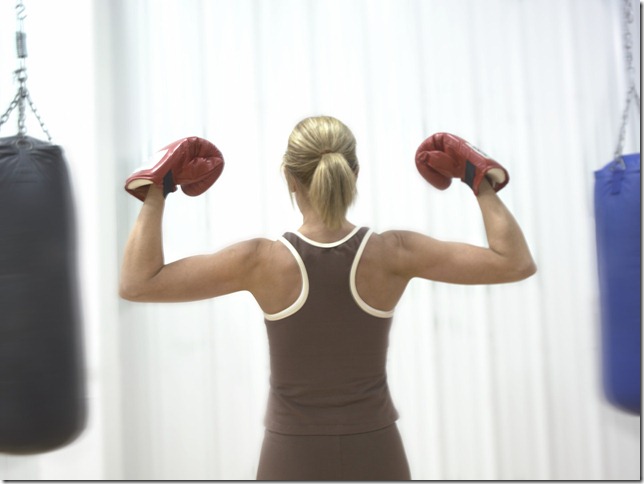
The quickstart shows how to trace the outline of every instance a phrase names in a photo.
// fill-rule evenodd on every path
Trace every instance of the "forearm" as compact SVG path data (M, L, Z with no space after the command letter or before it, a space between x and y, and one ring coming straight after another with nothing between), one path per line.
M162 237L162 220L165 201L161 189L152 185L150 189L126 244L123 259L120 282L120 295L125 298L133 298L140 291L144 284L157 274L164 267L164 261Z
M527 277L536 271L536 267L523 233L516 220L485 179L481 184L479 194L477 198L483 217L489 248L506 261L508 265Z

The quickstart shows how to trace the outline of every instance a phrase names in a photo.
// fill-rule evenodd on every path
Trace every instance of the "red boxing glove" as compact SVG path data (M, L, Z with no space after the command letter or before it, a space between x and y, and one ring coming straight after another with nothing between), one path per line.
M137 170L126 180L125 189L131 194L144 202L150 184L154 184L163 187L164 197L169 193L176 191L178 184L186 195L193 196L200 195L213 185L220 175L224 167L224 161L221 153L213 143L198 137L188 137L176 141L163 148L152 156L148 167Z
M450 186L452 178L459 178L472 188L476 196L483 177L487 177L495 191L501 190L509 181L509 175L506 169L487 155L460 137L447 133L436 133L431 136L421 143L416 153L416 166L421 175L430 183L437 188L443 190Z

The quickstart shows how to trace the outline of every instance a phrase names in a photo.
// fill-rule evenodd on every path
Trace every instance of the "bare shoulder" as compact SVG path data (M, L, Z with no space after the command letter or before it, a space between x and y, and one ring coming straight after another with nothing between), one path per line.
M374 248L377 250L383 251L392 256L399 255L408 250L416 244L422 242L426 242L432 239L419 233L407 230L389 230L379 234L373 233L372 238L374 241Z
M380 242L383 246L392 250L401 249L406 245L415 241L419 238L427 238L422 234L408 230L390 230L378 234L374 233L373 237Z
M410 279L419 275L420 266L426 266L433 260L437 260L437 240L417 232L406 230L390 230L379 234L372 234L373 243L368 244L371 256L380 259L383 268L392 274L406 279Z
M278 240L273 240L265 238L258 238L247 241L254 246L253 250L257 257L260 263L286 263L292 260L293 258L288 248L283 243Z
M261 277L267 266L273 260L278 244L277 242L266 238L253 238L231 244L210 256L212 265L220 267L230 266L230 270L245 278L252 285L254 279Z
M271 284L275 283L275 279L284 277L288 274L294 274L299 273L298 264L288 248L280 240L272 240L264 238L259 238L248 241L253 246L252 249L256 267L255 275L261 285Z
M363 257L370 259L377 260L383 268L392 273L398 274L402 273L402 266L406 248L406 240L411 232L400 230L391 230L380 233L373 233L370 238L365 250Z
M371 240L377 241L376 243L384 247L384 246L395 247L399 243L402 230L391 230L380 233L374 232L371 237Z
M242 263L252 264L256 264L262 261L266 256L272 244L271 240L264 238L253 238L231 244L214 254L215 257L223 257L236 260Z

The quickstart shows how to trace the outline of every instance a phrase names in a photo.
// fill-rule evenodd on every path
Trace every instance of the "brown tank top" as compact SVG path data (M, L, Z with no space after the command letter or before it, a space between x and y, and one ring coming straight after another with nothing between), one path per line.
M276 314L265 314L270 354L270 389L265 424L266 428L279 433L307 435L339 435L365 432L385 427L396 421L398 414L393 404L387 383L386 366L389 332L394 311L381 311L371 307L362 300L356 290L355 275L363 250L372 232L365 227L357 228L341 240L333 243L317 243L298 233L286 233L279 239L292 253L299 265L303 284L299 297L291 306Z

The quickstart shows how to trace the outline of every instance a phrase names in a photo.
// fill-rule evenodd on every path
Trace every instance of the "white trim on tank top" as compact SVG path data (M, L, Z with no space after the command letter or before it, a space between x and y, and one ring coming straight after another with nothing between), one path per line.
M283 243L287 247L294 257L300 269L302 280L302 288L300 294L295 302L285 309L273 314L264 313L265 319L269 321L275 321L283 319L296 313L304 304L308 298L309 288L308 274L302 258L293 245L286 239L282 236L277 240ZM360 296L357 290L356 281L357 268L369 238L373 234L373 230L369 229L361 242L353 261L350 273L350 289L355 302L365 312L373 316L381 318L388 318L393 316L395 310L385 311L374 308L365 302ZM308 242L321 247L331 247L339 245L347 240L359 230L358 226L347 236L338 242L321 245L313 241L308 241L302 234L297 233L302 239Z
M374 308L365 302L360 296L357 290L356 281L356 275L358 266L367 243L370 237L373 233L373 230L369 229L362 240L354 259L351 269L350 276L350 286L352 295L355 301L362 310L373 316L381 318L387 318L392 317L394 313L394 309L387 311L385 311Z
M298 231L294 232L297 236L306 242L314 246L324 248L329 248L338 246L342 244L348 240L356 234L360 228L356 226L351 232L341 239L337 241L327 243L323 243L312 240L307 237Z
M309 290L309 281L307 271L303 261L300 255L292 244L282 236L277 240L283 243L287 247L294 257L300 269L302 280L302 288L300 294L294 303L285 309L273 314L264 313L265 320L274 321L282 319L294 314L302 307L308 298Z

